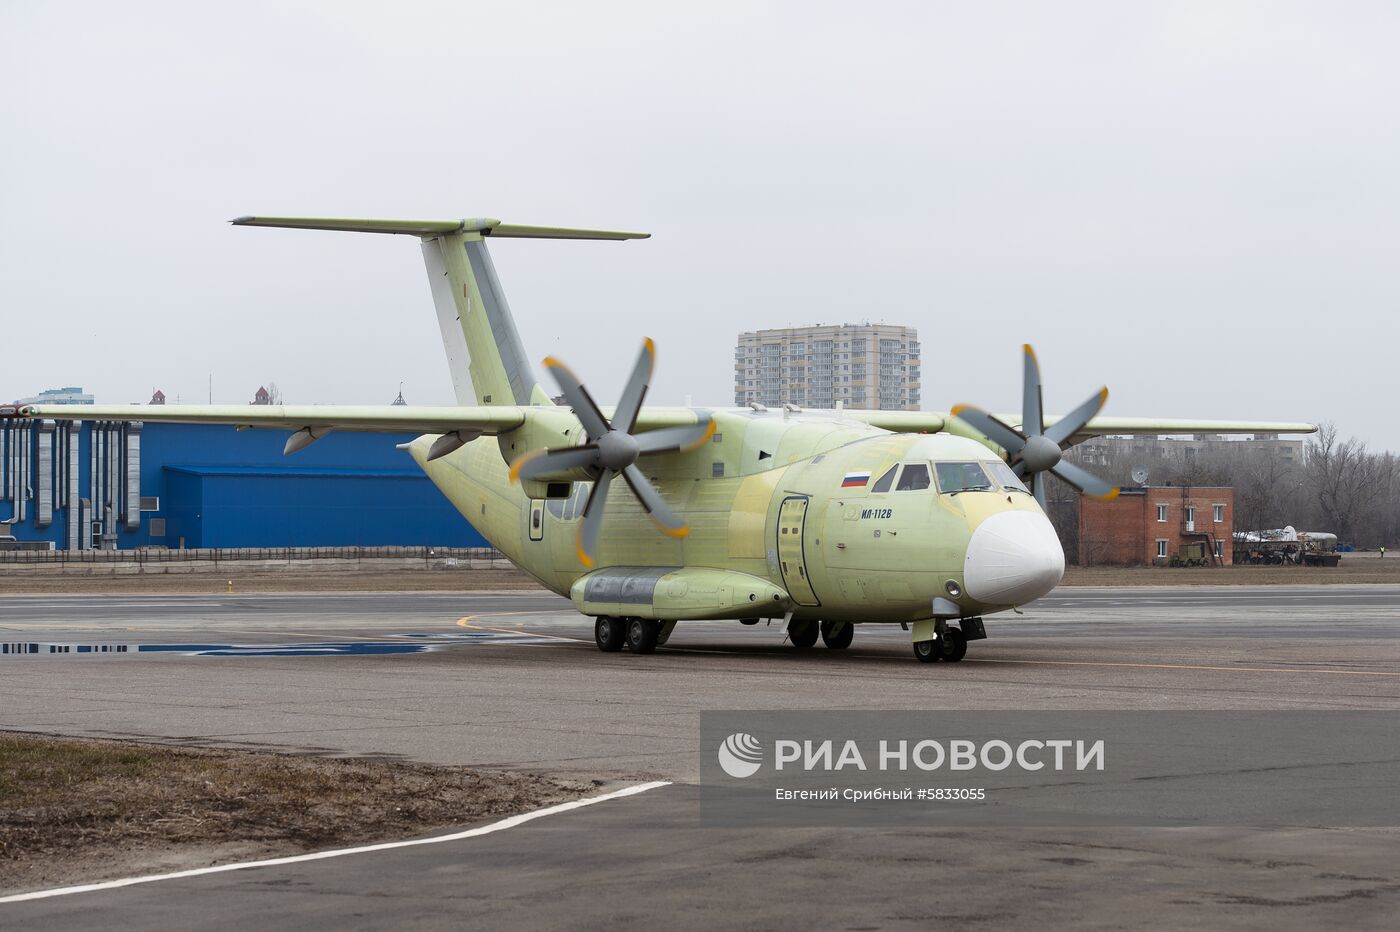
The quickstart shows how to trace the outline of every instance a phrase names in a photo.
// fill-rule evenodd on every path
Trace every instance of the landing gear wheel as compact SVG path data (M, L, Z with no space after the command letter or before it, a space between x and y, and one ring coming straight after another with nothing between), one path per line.
M942 636L934 641L935 651L941 661L952 663L960 661L965 657L967 649L967 642L961 630L949 627Z
M814 646L818 638L820 631L818 623L811 621L795 623L789 626L788 635L793 647L800 650L808 649Z
M913 642L913 649L917 660L924 663L938 662L941 658L938 648L939 641L935 640L930 640Z
M821 621L820 631L823 642L828 649L843 650L852 645L854 630L852 624L846 622Z
M660 623L656 620L633 618L627 621L626 632L626 640L627 646L633 653L648 654L654 652L658 642Z
M606 652L616 652L622 649L625 637L625 625L621 619L608 616L599 616L595 621L595 642L600 650Z

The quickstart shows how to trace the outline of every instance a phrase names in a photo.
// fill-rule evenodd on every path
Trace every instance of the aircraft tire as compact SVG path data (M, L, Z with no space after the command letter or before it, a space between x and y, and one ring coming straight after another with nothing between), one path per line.
M853 640L854 628L852 624L845 622L821 621L820 631L823 642L828 649L843 650L849 647Z
M920 641L913 642L913 648L914 654L917 660L923 663L930 663L939 661L941 659L938 647L938 642L935 638L934 640Z
M789 639L794 649L803 650L811 648L815 645L820 633L819 624L813 621L795 623L790 626L788 632Z
M637 618L631 618L626 621L626 641L628 649L634 653L647 654L654 652L658 643L660 623L654 620Z
M608 616L598 616L595 621L595 642L600 650L606 652L616 652L621 650L624 644L626 627L621 619Z
M943 636L935 641L936 651L942 661L952 663L961 661L967 653L967 641L960 629L950 627L945 632Z

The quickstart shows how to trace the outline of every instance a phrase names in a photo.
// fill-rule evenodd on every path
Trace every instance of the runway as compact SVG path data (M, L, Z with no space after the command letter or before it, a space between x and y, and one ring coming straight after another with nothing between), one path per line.
M1217 928L1345 922L1371 927L1400 908L1394 830L1117 829L854 832L802 829L753 832L700 828L694 812L698 713L707 709L1153 709L1400 708L1400 588L1395 585L1274 588L1064 589L1016 614L993 616L963 664L918 665L898 627L861 627L851 650L796 652L784 644L778 627L724 622L681 624L669 644L650 656L600 654L592 644L591 625L559 597L534 593L0 597L0 641L26 651L0 655L0 726L9 729L311 753L392 756L427 762L553 770L617 780L666 779L677 785L461 843L155 884L96 894L0 906L0 923L80 928L125 923L174 929L223 916L228 923L307 927L460 924L541 926L654 924L654 918L724 927L808 924L884 927L1029 922L1082 926L1201 925Z

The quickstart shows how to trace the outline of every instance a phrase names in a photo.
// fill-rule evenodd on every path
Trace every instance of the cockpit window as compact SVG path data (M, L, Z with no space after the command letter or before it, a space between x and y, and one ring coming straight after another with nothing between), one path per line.
M881 493L889 491L893 483L898 466L897 465L889 468L875 483L871 490L874 493Z
M978 490L989 490L993 488L991 480L978 462L935 463L939 487L944 494Z
M996 481L1006 489L1020 491L1029 494L1027 488L1008 465L1000 461L983 464L988 470Z
M930 485L930 475L927 465L920 463L904 465L895 491L912 491L928 489Z

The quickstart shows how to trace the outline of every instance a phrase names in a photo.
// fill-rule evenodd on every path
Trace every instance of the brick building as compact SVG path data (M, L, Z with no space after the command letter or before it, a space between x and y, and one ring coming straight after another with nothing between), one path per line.
M1084 565L1166 565L1175 557L1191 555L1189 545L1202 544L1215 565L1229 565L1233 557L1233 489L1228 487L1149 486L1123 489L1116 499L1106 502L1083 498L1079 511L1079 564Z

